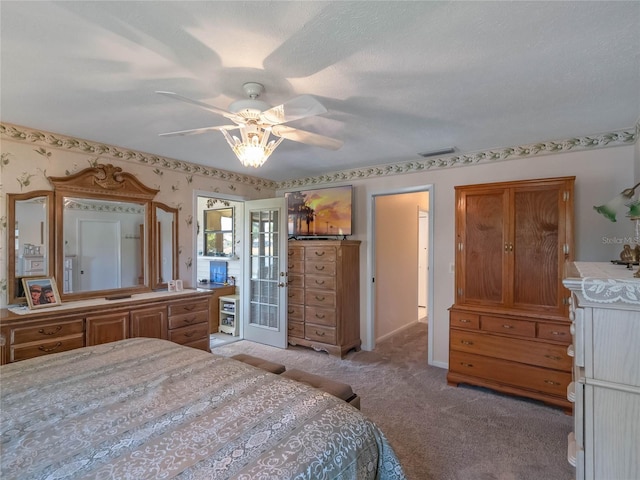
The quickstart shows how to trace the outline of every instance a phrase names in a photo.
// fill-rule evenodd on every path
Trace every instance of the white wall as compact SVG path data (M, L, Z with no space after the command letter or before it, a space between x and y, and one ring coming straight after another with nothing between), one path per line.
M454 276L449 269L449 265L454 262L454 186L459 185L576 175L575 194L575 258L579 260L606 261L617 258L622 245L611 243L611 239L627 237L633 233L631 222L610 222L593 210L593 206L604 203L629 185L629 179L634 177L634 153L637 147L630 145L618 147L529 158L455 168L443 168L411 174L381 177L352 181L355 188L355 232L353 239L361 240L361 334L364 349L372 348L366 339L375 337L370 335L371 323L370 243L367 237L370 228L372 195L425 185L433 184L433 194L430 198L430 208L434 227L432 248L434 253L433 272L433 304L434 318L430 320L430 333L433 337L433 363L442 366L448 365L448 308L453 304Z

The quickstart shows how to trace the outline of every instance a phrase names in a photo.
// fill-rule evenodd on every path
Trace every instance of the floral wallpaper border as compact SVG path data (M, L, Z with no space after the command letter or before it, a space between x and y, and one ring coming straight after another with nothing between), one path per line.
M420 172L436 168L447 168L514 159L547 155L572 151L596 149L634 144L640 136L640 118L635 127L606 133L536 143L434 158L421 161L412 161L333 172L313 177L309 177L278 182L260 178L202 166L179 160L167 158L66 136L42 132L22 127L0 123L0 135L5 135L12 139L43 145L52 148L70 150L97 155L106 155L114 158L142 163L160 168L211 177L252 186L256 188L284 189L335 182Z

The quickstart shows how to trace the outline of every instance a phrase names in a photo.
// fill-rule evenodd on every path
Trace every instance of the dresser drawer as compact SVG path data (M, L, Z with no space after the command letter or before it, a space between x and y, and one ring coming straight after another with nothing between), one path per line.
M76 335L27 344L19 344L11 346L10 351L10 361L14 362L49 354L57 353L84 347L84 333Z
M195 325L169 330L169 340L179 344L185 344L209 337L209 328L208 323L200 323Z
M305 284L307 288L329 290L335 290L336 286L336 280L335 276L315 275L305 275Z
M450 361L449 370L453 372L488 380L509 386L515 386L526 389L545 393L557 396L561 398L566 398L567 388L571 380L571 373L547 369L463 352L452 350L450 354Z
M209 312L205 311L195 311L189 313L178 315L173 315L169 317L169 329L173 329L192 325L204 322L208 322L209 318L208 317Z
M287 307L287 317L288 321L297 321L301 322L304 321L304 306L300 304L289 303Z
M541 323L537 323L537 337L543 339L551 340L561 342L568 345L571 341L570 324L549 324L539 322Z
M305 247L305 260L310 261L314 261L335 262L337 257L336 254L336 247Z
M205 337L207 338L203 338L190 342L189 342L182 344L182 345L197 349L199 349L205 351L210 352L210 341L209 337Z
M304 260L304 247L289 246L288 251L288 257L289 261L295 260L294 261Z
M304 318L306 323L310 323L318 325L336 326L336 314L335 309L325 309L313 306L306 306L305 309L305 316Z
M301 288L288 288L287 296L289 304L295 304L302 305L304 302L304 290Z
M451 311L450 314L450 326L453 328L461 328L478 330L480 324L479 315L465 312Z
M335 292L331 291L315 290L306 290L304 298L306 306L317 306L334 309L336 308L336 296Z
M200 299L186 302L173 303L169 305L169 316L178 315L200 311L208 311L209 306L209 302L208 298L204 299Z
M535 338L536 334L536 322L524 320L516 320L508 318L487 316L482 315L480 324L481 330L491 332Z
M335 262L329 262L311 261L307 260L305 263L305 273L308 280L310 274L315 274L331 276L335 276L336 272L336 266Z
M289 274L287 279L287 283L289 287L298 288L304 288L305 284L305 278L303 274L296 273L294 274Z
M289 321L288 324L288 333L289 337L304 338L304 323L296 321Z
M296 273L300 274L304 273L304 261L303 259L299 259L295 260L290 259L289 258L287 267L290 274L292 273Z
M336 333L335 328L324 326L308 324L305 324L305 338L309 340L321 342L334 345L336 344Z
M77 320L64 321L36 326L23 327L19 327L11 329L10 344L18 344L36 341L46 341L61 337L84 333L84 319L75 319Z
M567 354L565 346L513 338L508 338L470 331L456 330L450 330L450 345L452 350L488 356L548 368L570 372L572 363L571 359Z

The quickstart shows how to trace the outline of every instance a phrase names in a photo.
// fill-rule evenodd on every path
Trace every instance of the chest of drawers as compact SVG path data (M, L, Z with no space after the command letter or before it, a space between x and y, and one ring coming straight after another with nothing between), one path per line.
M359 241L317 240L293 241L289 241L288 273L288 303L287 307L288 337L289 344L306 346L336 355L343 356L351 349L359 350L361 342L359 328Z

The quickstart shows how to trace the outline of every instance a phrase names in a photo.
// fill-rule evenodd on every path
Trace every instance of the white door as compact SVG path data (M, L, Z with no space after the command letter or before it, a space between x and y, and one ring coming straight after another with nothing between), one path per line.
M428 221L429 223L428 212L420 211L419 214L419 242L418 260L419 264L418 275L418 306L427 308L428 288Z
M287 301L287 219L286 198L267 199L245 202L245 237L248 247L245 255L244 276L243 301L243 338L252 341L282 348L287 347L287 323L286 319Z
M78 223L78 248L79 252L78 259L78 265L79 275L77 275L79 286L75 291L102 290L120 288L121 284L120 265L120 221L107 221L80 219Z

